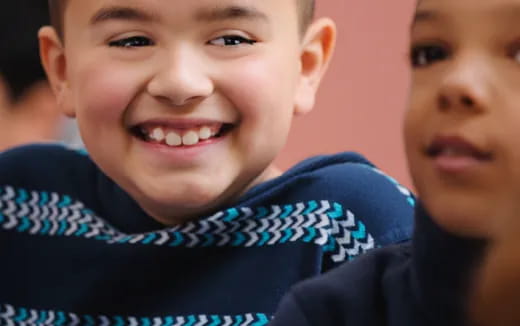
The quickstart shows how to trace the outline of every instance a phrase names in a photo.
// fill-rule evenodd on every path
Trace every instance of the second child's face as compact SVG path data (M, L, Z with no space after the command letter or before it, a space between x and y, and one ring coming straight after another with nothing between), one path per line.
M419 2L411 34L411 56L413 68L410 107L405 120L405 142L411 173L418 192L430 212L439 223L451 231L472 236L492 236L497 227L497 218L520 213L520 82L520 0L423 0Z
M87 150L102 170L133 196L149 214L166 223L176 223L175 218L187 217L210 211L237 196L250 186L274 176L274 172L267 168L285 143L293 115L311 108L309 92L302 92L306 87L302 77L302 44L296 0L87 0L69 1L65 14L64 65L63 90L65 105L76 118Z

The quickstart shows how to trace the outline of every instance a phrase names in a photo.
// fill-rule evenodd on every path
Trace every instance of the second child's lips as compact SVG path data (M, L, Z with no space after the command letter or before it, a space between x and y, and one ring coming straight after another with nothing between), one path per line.
M462 172L486 162L492 161L492 153L482 149L462 137L436 137L431 144L427 147L426 152L427 156L433 158L436 168L441 171L452 173Z

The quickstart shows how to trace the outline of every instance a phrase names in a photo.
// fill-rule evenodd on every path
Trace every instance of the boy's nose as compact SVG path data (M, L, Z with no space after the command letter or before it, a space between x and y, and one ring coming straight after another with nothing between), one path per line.
M485 72L485 67L476 62L473 64L459 64L451 67L447 67L447 73L441 81L438 97L438 108L443 111L460 110L475 112L479 112L486 109L489 101L490 91L488 84L488 79Z
M170 105L178 107L183 106L195 101L204 99L213 93L214 89L213 81L211 79L206 70L206 66L198 56L188 52L177 51L175 54L168 55L158 67L157 72L147 85L147 90L149 94Z

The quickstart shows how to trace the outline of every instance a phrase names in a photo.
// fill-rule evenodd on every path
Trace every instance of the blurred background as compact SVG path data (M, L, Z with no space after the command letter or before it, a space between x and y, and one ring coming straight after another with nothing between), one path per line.
M408 186L412 186L406 168L401 133L401 123L404 110L406 106L409 81L409 74L407 54L409 25L415 4L415 0L317 0L318 16L329 16L337 22L339 33L338 44L333 61L321 87L315 109L309 115L297 118L285 150L276 161L280 167L286 169L303 158L316 154L352 150L362 153L384 171Z

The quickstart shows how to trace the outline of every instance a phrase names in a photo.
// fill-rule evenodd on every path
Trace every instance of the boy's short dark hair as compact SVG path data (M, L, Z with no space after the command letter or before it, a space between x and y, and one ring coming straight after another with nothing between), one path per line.
M10 1L2 1L0 13L1 13L0 22L2 26L0 29L0 41L2 39L3 49L0 53L0 75L6 84L10 96L12 101L16 101L21 98L26 91L37 82L46 80L45 74L40 62L37 36L37 32L40 27L49 23L47 5L44 1L24 0L18 0L14 3Z
M63 38L63 13L67 0L48 0L49 6L51 23L57 31L59 36ZM299 9L301 29L303 32L311 22L314 16L315 6L315 0L296 0Z

